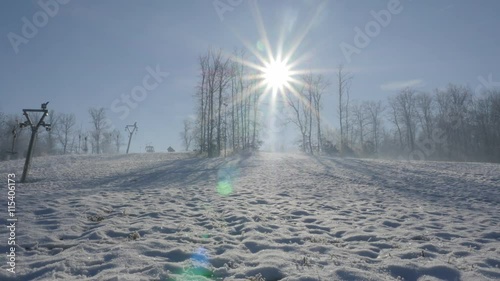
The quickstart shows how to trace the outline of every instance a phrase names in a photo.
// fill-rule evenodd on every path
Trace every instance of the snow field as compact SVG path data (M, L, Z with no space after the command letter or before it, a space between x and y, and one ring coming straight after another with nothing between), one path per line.
M19 217L16 278L6 271L6 255L0 256L1 267L0 280L296 280L500 280L500 165L491 164L342 159L291 154L260 153L250 156L221 159L204 159L181 153L154 153L111 156L53 156L34 159L28 184L17 184L16 206ZM0 174L16 173L20 179L23 161L0 162ZM6 252L6 243L0 243L0 250ZM6 237L6 230L2 229L0 237ZM7 223L2 213L2 225Z

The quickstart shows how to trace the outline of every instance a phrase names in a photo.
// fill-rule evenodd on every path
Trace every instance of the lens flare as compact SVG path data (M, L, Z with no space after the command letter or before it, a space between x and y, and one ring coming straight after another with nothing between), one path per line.
M214 273L209 269L210 265L208 254L208 251L204 248L200 246L191 256L191 266L188 268L182 271L181 276L183 281L192 281L205 280L210 279L214 277Z
M263 42L259 40L256 44L256 47L258 51L263 52L265 51L265 47L263 43L261 43Z
M222 181L217 184L217 191L220 195L225 196L226 196L230 195L233 191L233 189L231 185L228 181Z
M223 167L221 167L218 171L218 180L216 188L217 193L223 196L228 196L233 193L234 189L233 188L233 181L238 175L238 171L237 167L231 164L228 164Z
M206 249L201 247L202 248L198 248L193 254L191 258L193 262L194 265L199 266L205 266L209 265L207 251Z

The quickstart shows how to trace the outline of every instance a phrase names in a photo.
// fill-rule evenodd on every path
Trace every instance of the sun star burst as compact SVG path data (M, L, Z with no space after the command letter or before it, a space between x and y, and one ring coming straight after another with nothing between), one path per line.
M264 81L266 85L274 90L278 89L282 89L283 87L287 86L290 81L291 77L290 67L283 61L278 59L273 59L268 63L264 63L263 75Z
M250 9L255 20L259 36L256 42L238 32L234 32L253 56L246 57L244 52L235 52L231 57L236 63L249 68L244 77L249 87L238 96L236 102L245 104L251 98L255 96L260 117L265 123L266 130L269 132L265 142L270 144L277 143L277 139L284 136L275 133L278 120L288 119L286 110L292 102L298 100L302 106L311 107L310 101L305 99L303 92L305 86L304 75L324 72L324 69L304 68L304 64L310 64L314 49L303 49L299 48L324 8L326 2L317 6L309 21L291 33L289 29L278 30L278 35L269 36L264 24L257 1L250 1ZM271 45L270 38L273 41Z

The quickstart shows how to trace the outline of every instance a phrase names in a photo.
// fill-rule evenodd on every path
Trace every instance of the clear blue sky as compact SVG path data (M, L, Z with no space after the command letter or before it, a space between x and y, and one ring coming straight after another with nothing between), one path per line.
M259 39L257 22L248 0L224 12L221 19L212 0L152 1L95 0L89 1L70 1L66 4L59 4L58 11L44 24L40 4L54 1L42 0L38 1L0 1L0 110L9 113L21 113L21 108L38 108L41 102L50 101L49 108L61 112L77 114L78 124L90 129L88 112L89 107L104 107L116 127L122 130L126 124L138 122L139 131L132 150L136 152L143 151L146 144L152 143L158 151L165 151L169 144L180 150L179 133L182 128L182 120L194 112L193 96L198 77L197 58L211 46L231 52L235 47L244 47L242 39L255 45ZM295 56L307 53L311 57L296 67L302 69L325 69L324 74L333 79L334 73L330 71L342 63L354 74L351 91L354 99L385 99L396 92L398 88L407 85L429 91L452 82L469 85L474 88L479 84L478 76L488 77L491 73L495 81L500 81L500 37L497 32L500 28L500 2L494 0L472 1L420 1L400 0L399 13L392 15L389 24L381 29L360 52L347 61L340 48L342 42L354 45L355 26L364 30L367 24L375 19L370 12L385 9L392 0L362 1L317 1L313 0L273 1L256 1L273 48L280 33L285 34L287 43L291 43L310 22L311 26ZM119 114L111 110L111 104L123 94L129 94L134 87L141 85L149 67L157 67L170 75L161 83L122 120ZM23 34L23 16L32 24L34 15L43 24L31 38L25 38ZM334 98L329 96L324 107L324 117L334 120ZM26 41L13 48L9 34L22 35ZM220 4L239 1L219 0Z

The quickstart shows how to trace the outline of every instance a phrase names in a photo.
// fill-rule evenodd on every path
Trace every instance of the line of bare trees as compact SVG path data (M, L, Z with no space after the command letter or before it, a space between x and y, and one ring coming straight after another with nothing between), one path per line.
M294 124L298 131L300 149L307 153L328 153L348 156L381 157L459 161L479 161L500 162L500 89L491 89L480 94L476 94L468 87L451 84L445 89L436 90L432 92L423 92L410 88L403 89L386 101L350 101L349 90L353 76L339 67L336 77L336 87L338 127L326 126L321 125L322 94L328 92L330 82L321 75L311 74L300 77L301 81L297 90L286 95L288 110L288 122Z
M403 89L389 98L386 103L382 101L372 101L352 102L348 107L344 107L344 113L349 111L350 115L344 115L343 128L332 141L341 144L344 138L344 149L350 151L352 155L382 157L455 161L477 161L500 162L500 89L492 89L476 95L469 87L451 84L444 89L439 89L432 92L424 92L409 88ZM337 151L341 154L341 147Z
M332 83L324 75L310 73L300 77L300 83L284 95L287 107L286 124L293 124L299 134L299 148L306 153L336 153L342 156L385 157L461 161L489 161L500 162L500 90L490 90L477 96L467 87L450 84L446 89L436 90L431 93L408 88L403 89L385 101L355 101L350 99L350 86L354 77L340 66L335 76L336 87L329 87ZM218 156L227 149L234 151L257 148L260 144L259 137L259 116L258 102L260 94L254 80L245 78L252 77L251 71L242 62L246 60L244 52L236 52L231 56L224 56L221 51L210 50L199 58L200 78L195 98L197 106L196 119L186 120L181 137L187 151L193 142L197 150L211 157ZM322 110L324 105L323 98L333 88L338 101L337 108L338 127L325 124ZM328 104L329 109L336 108Z
M388 137L392 137L392 144L399 148L403 153L409 153L410 157L440 160L467 161L481 161L500 162L500 89L491 89L477 95L468 87L451 84L445 89L436 90L432 93L418 92L410 88L406 88L393 97L389 99L389 119L395 128Z
M210 49L207 53L199 57L200 78L195 97L197 114L194 122L184 121L184 129L180 136L187 151L193 139L198 151L206 154L210 157L216 157L228 151L234 152L255 149L260 146L259 133L258 102L260 93L249 69L243 62L246 58L244 51L236 51L230 56L225 56L221 50L214 51Z
M315 151L319 152L323 144L321 124L322 116L321 112L322 106L322 97L330 83L324 76L310 73L301 77L301 84L298 91L293 90L285 95L287 104L289 108L287 120L290 123L294 124L299 131L300 132L301 140L299 145L302 151L312 153Z
M110 130L106 123L106 116L104 108L89 108L90 123L91 127L86 130L77 127L76 116L72 113L58 113L53 110L49 111L49 116L44 120L51 125L52 131L39 130L34 156L76 153L118 153L123 143L123 134L118 130ZM21 129L18 124L25 121L25 117L20 114L6 114L0 111L0 160L5 159L13 159L22 158L25 156L30 136L31 135L29 127ZM38 120L39 116L34 115L32 120Z

